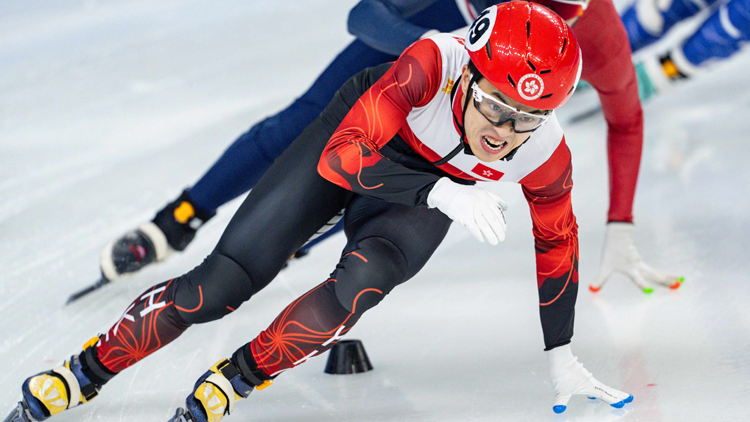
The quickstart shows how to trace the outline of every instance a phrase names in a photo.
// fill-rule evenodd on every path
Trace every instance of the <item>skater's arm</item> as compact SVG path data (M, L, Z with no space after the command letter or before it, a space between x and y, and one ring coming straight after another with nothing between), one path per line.
M438 90L442 71L440 53L436 45L431 40L423 40L408 48L386 74L359 98L332 136L322 154L318 169L321 176L342 187L357 193L391 202L412 205L426 205L427 194L439 177L431 174L415 171L387 159L379 152L380 148L392 139L404 123L411 109L428 103Z
M537 279L540 302L540 314L546 350L569 343L573 333L574 310L578 285L578 247L577 224L572 208L571 200L572 180L571 176L572 170L570 151L563 140L550 158L536 170L521 180L524 194L529 204L532 218L536 253Z
M400 55L407 47L433 28L425 28L409 22L407 18L423 10L437 0L362 0L350 11L348 22L348 31L373 49L396 56Z
M640 163L643 141L643 114L639 97L637 81L626 31L611 1L597 1L592 4L573 29L580 46L583 58L582 79L587 81L597 90L607 125L607 150L608 154L610 206L608 216L608 222L633 222L632 210Z

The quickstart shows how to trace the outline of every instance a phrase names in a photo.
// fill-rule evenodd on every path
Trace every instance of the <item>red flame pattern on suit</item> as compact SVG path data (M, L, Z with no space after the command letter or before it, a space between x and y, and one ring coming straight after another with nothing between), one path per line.
M436 180L437 176L427 182L415 176L419 173L384 158L378 151L398 133L411 148L428 160L435 161L434 145L439 146L434 138L439 136L460 138L453 127L453 121L448 120L451 133L415 131L412 123L420 125L419 119L425 119L434 126L438 119L460 121L461 103L456 104L464 95L459 85L462 46L453 39L436 38L419 41L406 50L392 68L357 101L331 138L321 157L317 170L324 178L356 193L409 205L425 205L414 194L410 201L403 198L403 191L420 192ZM571 155L556 121L535 132L508 165L522 187L531 211L536 248L537 280L546 346L553 347L571 337L578 277L578 251L577 226L571 203L572 178ZM440 91L447 78L455 82L456 98L451 102L444 100ZM449 172L454 176L476 181L470 172L478 164L492 166L498 163L482 163L473 157L476 162L470 165L469 172ZM455 159L472 160L460 154ZM498 180L488 175L485 180ZM419 110L417 117L410 113Z
M398 133L412 108L426 104L439 88L440 70L436 65L439 61L439 52L432 46L417 42L407 49L389 71L361 96L341 123L324 150L317 170L325 178L342 187L365 195L393 201L389 194L402 191L409 185L408 180L420 174L384 158L379 150Z
M573 213L571 200L572 180L572 168L570 151L563 141L550 159L536 171L522 180L523 192L529 204L532 219L535 242L538 290L540 302L540 315L544 333L545 345L549 349L568 342L573 333L574 312L578 286L578 240L576 219Z
M357 309L357 300L364 294L384 294L380 290L372 288L363 290L356 296L351 313L343 308L336 297L333 284L337 283L335 279L329 279L308 292L287 306L268 328L251 342L251 349L258 368L270 376L274 376L328 350L345 334L351 329L361 316L363 311ZM326 312L314 312L324 308Z
M115 324L105 334L100 336L100 341L97 348L97 357L104 366L113 372L117 373L136 363L172 341L189 327L177 314L173 300L173 289L169 288L174 279L151 287L139 296L126 310Z
M556 152L540 169L522 180L523 190L530 207L537 258L537 277L538 287L541 288L546 279L559 277L565 274L571 274L570 281L577 282L577 272L571 272L578 255L577 223L572 210L571 195L572 185L572 169L570 153L565 143L561 143Z

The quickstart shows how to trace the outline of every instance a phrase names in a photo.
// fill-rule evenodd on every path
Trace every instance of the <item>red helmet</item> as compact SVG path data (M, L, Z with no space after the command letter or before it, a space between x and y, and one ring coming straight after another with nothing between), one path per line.
M579 80L582 66L580 49L572 31L562 18L539 4L517 1L513 1L489 7L479 14L467 33L465 44L471 60L482 75L504 94L525 105L539 109L550 110L562 106L572 94Z

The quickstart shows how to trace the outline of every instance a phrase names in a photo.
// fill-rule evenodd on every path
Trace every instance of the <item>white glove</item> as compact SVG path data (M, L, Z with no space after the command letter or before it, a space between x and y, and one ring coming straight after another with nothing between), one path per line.
M556 395L555 405L553 407L553 411L558 414L564 412L572 395L579 394L586 395L591 399L598 398L616 408L621 408L627 403L632 402L633 396L605 385L595 379L572 354L570 343L546 352L550 368L551 377Z
M593 292L597 292L613 273L619 272L627 276L645 293L650 293L654 290L648 282L653 282L674 289L679 288L685 278L667 274L655 269L644 263L636 248L632 239L632 233L634 228L633 223L613 222L608 224L599 272L595 280L588 288Z
M491 245L496 245L505 239L506 223L503 210L507 210L507 204L496 195L478 187L458 184L443 176L436 183L428 195L427 203L430 208L437 208L453 220L467 228L475 238L482 242L486 239Z

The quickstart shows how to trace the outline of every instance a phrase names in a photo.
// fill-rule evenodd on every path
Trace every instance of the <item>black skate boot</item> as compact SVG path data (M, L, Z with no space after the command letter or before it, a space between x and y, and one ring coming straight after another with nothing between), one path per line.
M4 422L39 422L70 408L87 403L97 396L100 387L115 375L100 369L94 370L91 366L82 361L90 361L95 353L95 347L91 347L99 340L97 336L87 344L87 349L79 355L74 355L61 366L26 379L22 386L22 393L23 399L5 420Z
M227 359L218 362L196 381L193 392L186 399L186 408L179 408L169 422L221 422L223 417L233 411L235 402L248 396L255 389L262 390L273 383L269 380L262 381L256 375L265 376L255 371L246 370L243 375L233 362Z
M102 252L101 269L103 277L109 281L118 279L126 275L131 274L152 263L166 260L172 252L184 250L194 237L198 227L214 216L199 209L192 204L187 189L177 199L158 212L152 221L142 224L136 229L127 233L120 238L107 245Z

